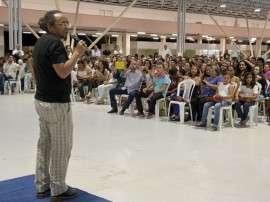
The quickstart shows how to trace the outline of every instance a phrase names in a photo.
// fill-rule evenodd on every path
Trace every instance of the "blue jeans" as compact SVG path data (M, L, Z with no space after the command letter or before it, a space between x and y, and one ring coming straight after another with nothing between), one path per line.
M137 103L138 101L136 100L141 99L139 96L139 90L136 90L131 92L128 94L128 96L129 94L128 99L125 103L122 109L124 111L129 108L130 105L133 101L135 97L136 101Z
M4 92L4 83L5 79L4 78L4 74L0 73L0 91L3 92Z
M249 112L249 107L255 105L255 102L240 102L235 104L235 108L239 117L240 117L242 121L246 120ZM241 108L241 107L243 104L243 112Z
M217 103L215 104L214 111L214 121L213 125L217 127L219 123L220 109L220 108L224 106L228 106L228 102L224 101L223 101L219 103Z
M109 94L110 98L111 106L113 109L117 109L118 107L117 108L117 103L115 97L115 95L129 94L127 93L127 89L124 90L120 88L112 88L114 89L110 89Z
M206 102L203 107L203 111L201 121L202 124L206 124L207 123L207 119L209 108L210 108L215 105L215 102L211 101L207 102Z

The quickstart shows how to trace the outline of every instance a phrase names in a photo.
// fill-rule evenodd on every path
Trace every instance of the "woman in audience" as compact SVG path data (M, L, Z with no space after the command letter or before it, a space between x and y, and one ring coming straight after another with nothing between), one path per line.
M186 62L184 68L185 71L185 75L189 75L191 70L192 64L190 62Z
M213 106L215 106L214 109L214 122L212 128L215 132L218 128L220 112L220 108L223 106L227 106L231 104L232 102L234 88L233 87L230 83L230 75L227 73L226 72L223 76L223 83L220 83L218 86L216 93L213 97L209 97L206 99L210 100L204 104L202 117L201 122L197 125L195 126L198 127L205 128L207 124L207 118L209 109Z
M249 107L255 105L255 102L257 98L259 92L258 91L258 87L256 84L256 80L253 75L252 73L248 72L246 74L245 72L244 78L240 87L237 93L238 96L237 97L235 101L236 102L235 107L236 110L238 115L241 119L241 120L238 124L238 126L243 127L245 127L247 122L247 118L249 111ZM241 106L243 106L243 110L242 111Z
M222 74L223 75L227 74L228 66L228 64L224 62L220 64L221 75Z
M255 66L253 70L254 78L255 76L255 81L261 84L262 88L260 93L259 91L260 96L259 97L260 100L264 100L266 96L265 94L266 86L267 82L266 84L266 79L263 73L263 71L262 73L259 66Z
M240 78L241 81L243 81L245 76L247 66L245 62L246 61L240 61L239 65L238 67L232 66L237 69L236 70L236 71L235 75Z
M199 68L193 65L191 68L190 72L189 73L185 78L186 79L191 79L195 81L195 83L200 76L200 70L198 69Z
M153 82L152 89L149 89L149 87L143 89L143 93L142 91L139 95L139 97L146 97L149 103L149 112L147 116L148 119L152 118L154 114L155 109L156 101L162 98L165 98L169 86L171 82L168 75L167 76L164 70L164 63L158 63L157 66L157 74L156 72L154 79L153 77ZM138 109L139 114L143 115L143 108L142 104L141 99L138 99L137 107Z
M169 70L169 76L171 81L170 85L168 89L167 95L165 96L169 96L174 93L175 94L177 90L179 81L180 81L180 75L178 74L178 70L175 68L173 68Z
M80 97L81 101L85 101L85 99L84 86L88 86L88 88L87 93L89 94L91 92L90 89L92 85L92 79L91 81L92 75L92 70L89 65L86 65L84 61L81 59L77 61L78 68L77 72L78 88L80 93Z
M193 117L195 119L197 113L197 120L201 120L201 117L203 112L203 108L204 104L208 101L207 98L209 96L214 96L218 87L218 85L222 83L223 81L223 79L220 75L219 77L220 71L220 69L216 66L212 66L212 67L209 71L207 70L206 74L209 74L209 77L206 77L201 83L203 84L203 88L201 91L200 95L196 98L192 98L191 102ZM207 69L209 67L208 65Z
M104 99L106 94L110 89L115 88L117 83L117 79L114 79L113 75L116 74L117 70L113 65L111 67L112 73L110 73L110 75L107 80L102 83L104 84L99 85L98 88L98 94L99 94L96 104L99 105L104 104ZM108 98L109 100L109 95Z

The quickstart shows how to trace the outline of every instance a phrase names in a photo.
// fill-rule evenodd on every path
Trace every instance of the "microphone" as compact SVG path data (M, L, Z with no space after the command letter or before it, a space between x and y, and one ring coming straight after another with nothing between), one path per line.
M74 40L77 44L80 40L76 34L72 34L71 36L73 40L74 38ZM90 51L88 50L86 50L84 54L87 56L91 56L92 55Z

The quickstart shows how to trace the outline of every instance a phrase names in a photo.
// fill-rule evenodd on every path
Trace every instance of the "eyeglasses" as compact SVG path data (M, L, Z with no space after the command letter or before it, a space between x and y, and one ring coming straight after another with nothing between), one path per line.
M72 26L68 23L70 22L57 22L59 23L55 23L57 24L61 26L63 27L61 28L69 28Z

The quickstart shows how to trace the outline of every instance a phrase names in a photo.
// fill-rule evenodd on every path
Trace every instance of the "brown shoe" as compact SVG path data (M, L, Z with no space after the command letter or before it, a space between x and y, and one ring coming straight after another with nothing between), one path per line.
M154 115L153 113L149 112L147 116L147 119L151 119Z
M238 126L243 126L243 120L239 120L241 121L238 123Z

